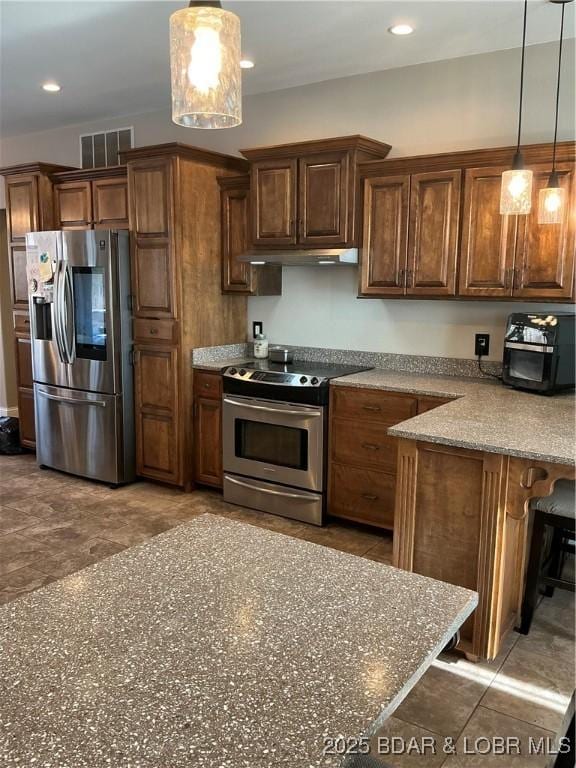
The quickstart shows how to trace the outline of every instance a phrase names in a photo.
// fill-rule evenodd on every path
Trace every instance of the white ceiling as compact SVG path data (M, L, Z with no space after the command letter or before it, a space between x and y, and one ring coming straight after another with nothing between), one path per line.
M3 136L42 130L75 123L168 108L170 103L168 19L173 11L186 6L186 2L131 0L104 1L0 0L0 130ZM254 58L257 68L244 72L244 93L253 94L362 73L520 46L523 0L366 1L248 0L222 3L241 17L244 55ZM528 44L557 40L561 7L545 0L530 0L528 23ZM393 37L386 29L397 22L409 22L417 31L410 37ZM39 89L42 82L54 78L64 90L53 96ZM574 5L567 6L567 36L574 37Z

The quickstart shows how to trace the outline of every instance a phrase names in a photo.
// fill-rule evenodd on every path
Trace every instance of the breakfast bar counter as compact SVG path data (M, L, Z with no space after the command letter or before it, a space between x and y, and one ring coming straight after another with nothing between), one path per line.
M477 605L474 592L252 526L205 514L190 522L18 600L0 610L0 762L4 768L20 766L91 768L125 765L135 768L183 767L210 768L330 767L341 765L341 757L330 749L332 739L374 734Z
M333 380L332 386L355 387L453 399L448 403L396 425L389 430L389 434L401 438L430 442L573 466L575 462L574 437L574 426L576 415L576 400L573 393L545 396L511 389L494 380L418 374L381 369L374 369Z

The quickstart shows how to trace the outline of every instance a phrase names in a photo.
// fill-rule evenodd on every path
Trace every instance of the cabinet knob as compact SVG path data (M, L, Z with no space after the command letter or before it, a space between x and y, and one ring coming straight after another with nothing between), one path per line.
M150 328L149 331L150 335L157 335L158 331L158 329L153 327L154 328Z

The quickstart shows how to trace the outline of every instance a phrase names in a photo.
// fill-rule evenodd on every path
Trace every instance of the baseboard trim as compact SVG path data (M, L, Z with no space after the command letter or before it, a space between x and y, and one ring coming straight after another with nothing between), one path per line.
M12 407L8 408L0 406L0 417L18 417L18 408L16 407Z

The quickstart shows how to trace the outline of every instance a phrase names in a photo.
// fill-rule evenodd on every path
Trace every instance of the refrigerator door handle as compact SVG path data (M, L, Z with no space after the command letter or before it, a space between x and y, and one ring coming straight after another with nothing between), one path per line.
M72 364L76 358L75 335L75 316L72 269L68 262L64 262L64 285L62 305L63 329L64 340L67 358L67 363ZM70 319L70 327L68 322Z
M46 399L70 405L86 405L100 407L106 407L106 401L102 400L83 399L61 396L46 392L41 389L37 389L38 395Z
M67 359L63 341L62 320L62 312L61 308L62 300L62 278L61 274L63 261L59 259L56 263L56 267L54 277L54 296L53 311L54 327L56 343L59 356L61 362L66 363Z

